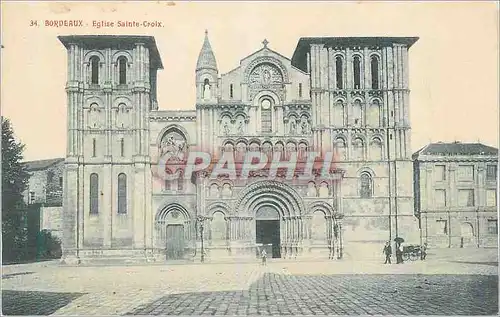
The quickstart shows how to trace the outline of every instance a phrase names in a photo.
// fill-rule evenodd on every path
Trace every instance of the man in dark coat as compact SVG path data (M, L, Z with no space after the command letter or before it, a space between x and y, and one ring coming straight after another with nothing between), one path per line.
M384 247L383 252L385 255L385 260L384 264L388 264L387 263L391 264L391 260L392 250L390 243L391 242L386 242L386 245Z

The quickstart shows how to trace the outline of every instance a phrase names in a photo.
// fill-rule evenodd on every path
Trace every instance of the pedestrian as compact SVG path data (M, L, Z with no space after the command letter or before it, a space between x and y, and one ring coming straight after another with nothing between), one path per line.
M396 253L397 263L398 264L402 264L404 262L403 259L403 247L401 242L400 241L397 245Z
M389 241L386 243L384 247L383 252L385 255L385 260L384 264L391 264L392 247L391 246Z
M421 250L421 259L424 260L426 259L427 251L427 242L425 242L422 247Z
M267 253L265 249L263 247L261 254L262 261L262 265L267 265L267 261L266 263L267 257Z

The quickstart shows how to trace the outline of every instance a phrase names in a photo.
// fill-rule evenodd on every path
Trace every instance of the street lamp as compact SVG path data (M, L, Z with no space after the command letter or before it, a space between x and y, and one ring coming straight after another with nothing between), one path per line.
M204 263L204 239L203 235L204 231L204 218L202 215L198 215L200 216L197 216L197 220L199 227L200 231L201 247L201 263Z
M341 259L343 258L342 231L342 225L340 220L343 218L343 214L339 213L336 213L335 218L337 220L335 225L336 227L337 234L339 239L339 243L337 245L337 259Z

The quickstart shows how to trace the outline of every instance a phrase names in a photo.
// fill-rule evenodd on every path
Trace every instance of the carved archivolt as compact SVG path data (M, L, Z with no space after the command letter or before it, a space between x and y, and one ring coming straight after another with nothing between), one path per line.
M182 160L186 158L188 147L186 138L182 132L174 128L168 130L163 136L160 142L159 149L159 155L162 156L169 153L169 159L175 159Z
M169 213L174 213L172 218L177 218L181 215L184 219L189 220L191 217L186 207L182 204L178 202L169 202L159 208L155 218L156 221L165 221Z
M283 216L296 216L305 214L305 207L302 199L298 193L291 187L283 183L268 180L266 181L259 181L248 186L243 190L239 194L235 204L235 211L239 214L243 214L247 212L254 213L257 211L258 207L268 204L278 206Z
M273 57L267 56L263 57L261 57L256 59L248 65L246 69L245 68L244 78L246 79L247 83L250 83L250 75L259 64L266 64L271 65L277 68L281 74L282 78L282 79L285 83L289 83L289 78L288 73L284 65L277 59Z
M230 206L223 202L215 202L207 207L207 216L211 216L216 212L222 212L225 216L226 217L229 215L230 211Z
M267 60L266 58L256 60L248 67L245 73L245 78L248 84L248 96L249 100L253 100L258 94L264 90L273 92L279 96L281 100L284 100L285 91L284 88L284 82L287 82L286 76L286 70L279 62L272 59Z
M335 214L335 211L333 207L329 204L323 201L317 201L310 204L309 204L307 209L309 213L309 214L313 214L315 211L320 210L324 212L326 216L331 216Z

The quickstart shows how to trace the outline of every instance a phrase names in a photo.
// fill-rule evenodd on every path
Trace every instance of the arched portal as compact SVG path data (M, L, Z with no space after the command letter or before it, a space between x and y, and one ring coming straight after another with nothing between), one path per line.
M281 249L280 232L280 214L276 207L272 205L262 205L257 211L255 216L256 230L255 228L256 236L256 243L267 251L265 252L273 257L271 258L280 258L281 256L280 247Z
M304 223L305 207L302 199L298 193L290 186L281 182L275 181L258 181L248 186L240 192L235 203L235 212L239 215L247 215L251 217L255 231L251 237L259 247L259 241L264 241L272 246L270 252L266 250L268 254L274 257L292 257L297 256L299 244L304 236Z
M193 234L189 214L183 206L177 203L170 203L158 212L155 218L155 225L156 247L165 251L166 260L174 260L183 259L189 242L192 238Z

